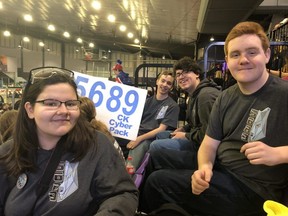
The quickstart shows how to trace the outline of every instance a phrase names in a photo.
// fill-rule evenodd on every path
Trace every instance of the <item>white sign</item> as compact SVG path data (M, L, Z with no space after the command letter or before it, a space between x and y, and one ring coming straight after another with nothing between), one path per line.
M97 113L96 118L106 124L113 136L119 137L130 140L135 140L137 137L141 119L147 94L147 90L138 88L132 86L121 84L114 82L110 81L106 78L95 77L80 73L74 71L75 77L75 81L77 85L78 89L79 95L88 97L94 102L96 109Z

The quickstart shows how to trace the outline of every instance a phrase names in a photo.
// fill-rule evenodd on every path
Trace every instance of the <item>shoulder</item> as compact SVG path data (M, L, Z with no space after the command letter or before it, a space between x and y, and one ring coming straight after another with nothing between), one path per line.
M88 154L86 155L95 155L93 156L105 154L111 151L112 147L114 148L112 141L109 139L107 135L106 135L102 132L95 129L94 140L92 144L91 143L90 148L87 152Z
M279 77L271 76L270 74L269 79L270 83L271 85L275 85L275 87L284 88L284 89L288 89L288 81L280 78Z
M172 97L168 96L167 101L172 105L178 105L174 99Z

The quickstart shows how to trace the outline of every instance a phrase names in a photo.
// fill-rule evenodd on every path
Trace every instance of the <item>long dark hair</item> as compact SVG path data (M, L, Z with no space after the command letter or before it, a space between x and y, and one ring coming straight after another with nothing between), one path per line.
M39 144L35 121L34 119L30 119L24 107L25 103L30 102L33 106L39 95L46 86L62 83L66 83L73 87L78 100L77 88L76 84L72 78L64 74L54 74L51 76L34 81L30 78L24 90L22 99L13 135L13 145L10 152L0 158L0 160L5 161L6 167L8 173L16 176L26 171L33 171L37 168L36 161L36 154ZM95 142L95 133L92 127L80 115L73 129L65 135L66 137L65 142L63 143L65 151L74 153L74 161L79 161L87 152L92 142Z

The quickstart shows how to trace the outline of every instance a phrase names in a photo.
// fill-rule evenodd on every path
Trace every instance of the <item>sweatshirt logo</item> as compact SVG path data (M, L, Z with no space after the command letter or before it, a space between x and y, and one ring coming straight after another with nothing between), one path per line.
M52 187L49 193L49 197L50 201L55 202L60 202L71 195L74 192L78 189L78 178L77 169L79 162L75 163L70 163L67 161L61 161L58 166L54 174L53 183Z

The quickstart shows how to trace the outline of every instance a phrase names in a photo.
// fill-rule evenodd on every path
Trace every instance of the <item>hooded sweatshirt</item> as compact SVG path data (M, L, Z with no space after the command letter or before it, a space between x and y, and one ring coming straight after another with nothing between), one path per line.
M195 150L198 150L203 139L205 134L209 119L209 116L213 105L216 99L221 92L221 87L217 85L213 80L203 79L196 88L192 95L190 95L187 107L186 116L186 120L187 124L183 126L183 127L186 132L185 137L193 143Z

